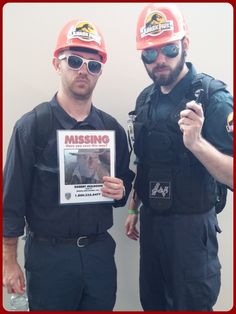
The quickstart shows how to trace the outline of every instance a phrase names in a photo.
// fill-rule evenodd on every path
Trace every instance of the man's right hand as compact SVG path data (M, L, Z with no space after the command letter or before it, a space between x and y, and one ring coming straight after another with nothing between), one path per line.
M12 293L23 294L25 291L25 282L24 275L22 271L20 266L17 261L17 250L18 238L5 238L4 236L3 241L3 286L6 287L8 293Z
M16 262L9 262L11 263L4 262L3 265L3 286L6 287L8 293L12 293L23 294L25 291L25 282L24 275L19 264L15 261Z
M126 234L129 238L134 240L137 241L139 237L139 232L136 227L136 225L138 221L138 215L136 214L129 214L126 220L125 225Z

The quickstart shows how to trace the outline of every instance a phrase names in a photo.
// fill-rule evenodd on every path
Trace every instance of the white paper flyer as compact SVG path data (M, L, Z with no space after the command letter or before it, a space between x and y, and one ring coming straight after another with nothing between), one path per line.
M102 196L101 189L103 186L103 176L115 176L115 132L106 130L57 130L58 142L59 170L60 194L60 204L77 204L86 203L109 202L113 202L113 199Z

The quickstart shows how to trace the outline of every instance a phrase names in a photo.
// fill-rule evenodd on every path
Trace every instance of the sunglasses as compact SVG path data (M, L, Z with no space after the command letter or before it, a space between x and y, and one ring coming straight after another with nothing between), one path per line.
M158 49L146 49L142 51L142 53L141 57L143 62L147 64L151 64L156 61L157 58L160 52L165 56L169 58L175 58L179 53L179 46L177 45L172 44L164 46L162 48Z
M63 60L66 59L68 67L73 70L80 70L84 63L87 65L88 72L93 75L97 75L101 72L103 64L101 62L93 60L88 60L81 57L77 55L73 55L65 56L67 55L62 55L58 57L59 60Z

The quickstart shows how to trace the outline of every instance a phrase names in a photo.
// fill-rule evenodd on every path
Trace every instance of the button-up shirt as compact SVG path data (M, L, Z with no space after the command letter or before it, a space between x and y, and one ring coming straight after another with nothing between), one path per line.
M58 103L55 96L49 103L52 109L53 115L51 130L49 135L47 144L40 156L38 156L35 149L36 143L36 132L35 111L33 110L27 113L16 122L9 145L4 172L4 188L3 233L5 237L17 237L23 234L26 220L30 229L38 234L48 236L73 237L79 235L87 235L105 231L111 227L113 223L112 218L112 206L117 207L125 205L129 193L131 189L134 174L129 168L129 153L127 139L125 131L121 125L113 118L111 118L114 125L116 144L115 171L116 177L121 178L124 182L126 192L126 196L119 201L115 201L112 205L107 203L72 205L63 205L59 204L59 178L57 146L57 130L63 129L70 130L85 129L104 130L105 128L100 110L92 105L90 113L82 122L78 122L72 117L66 113Z

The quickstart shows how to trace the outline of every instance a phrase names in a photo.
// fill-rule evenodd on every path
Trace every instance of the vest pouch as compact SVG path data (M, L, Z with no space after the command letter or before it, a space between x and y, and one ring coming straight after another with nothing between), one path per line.
M148 201L148 181L147 172L148 174L147 168L143 164L137 163L137 173L134 184L134 188L138 196L138 197L147 208L149 206Z
M143 122L135 121L134 124L134 136L135 140L134 145L134 152L137 157L141 160L142 160L145 149L144 148L144 140L146 132L146 129Z
M164 164L171 163L174 159L171 140L169 135L164 133L165 132L153 129L148 132L145 143L146 149L145 160L146 160L148 164L159 164L157 163Z
M176 214L177 213L201 213L209 211L216 203L215 180L209 174L205 168L198 162L194 164L184 164L180 167L173 170L173 176L175 179L173 182L174 204Z
M165 168L159 169L151 167L149 170L148 176L149 198L149 205L152 210L156 213L163 214L172 206L172 176L171 169L169 168Z
M47 163L37 163L35 165L34 178L34 182L32 188L32 194L31 198L35 204L40 204L41 207L46 206L43 204L49 204L48 207L52 206L52 204L54 204L58 203L58 181L59 171L57 167L51 167L47 165L45 164Z

